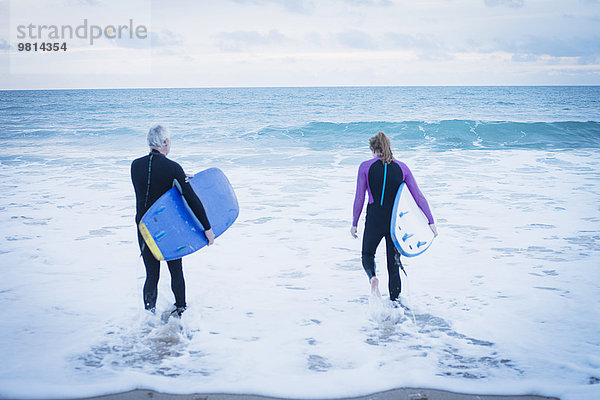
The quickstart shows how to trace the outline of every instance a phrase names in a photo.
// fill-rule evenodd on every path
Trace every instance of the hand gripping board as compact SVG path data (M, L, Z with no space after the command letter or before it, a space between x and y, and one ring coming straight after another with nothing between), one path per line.
M195 216L177 187L173 187L159 198L148 210L141 219L139 226L142 237L156 259L169 261L192 253L206 246L208 242L204 234L204 228ZM188 180L194 191L202 203L216 238L224 233L233 223L239 215L239 205L231 184L223 172L217 168L210 168L199 173Z

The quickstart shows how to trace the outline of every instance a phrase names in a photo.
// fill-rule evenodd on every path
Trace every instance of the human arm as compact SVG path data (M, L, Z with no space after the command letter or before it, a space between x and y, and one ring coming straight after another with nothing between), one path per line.
M432 230L436 236L437 234L437 230L435 227L435 222L433 217L428 203L426 199L420 190L414 177L412 173L406 164L398 162L400 165L403 172L405 182L411 194L419 208L422 210L428 221L430 228L433 224Z
M432 231L434 235L434 237L437 237L438 235L437 229L435 224L429 224L429 226Z
M209 246L213 244L214 244L215 237L214 233L212 229L207 229L209 230L205 230L204 233L207 239L208 243L207 245Z
M212 236L212 240L214 243L214 235L211 228L211 225L206 214L204 207L192 188L190 183L187 180L186 175L181 167L178 165L175 178L180 188L182 195L188 204L190 208L204 229L210 246L212 243L209 236Z
M355 197L353 205L353 219L351 231L351 235L356 238L357 237L356 233L357 229L358 221L364 205L365 195L367 188L367 177L365 169L361 163L358 171L356 188Z

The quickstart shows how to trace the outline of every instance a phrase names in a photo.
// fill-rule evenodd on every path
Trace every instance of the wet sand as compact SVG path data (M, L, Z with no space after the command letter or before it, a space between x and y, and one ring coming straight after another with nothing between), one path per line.
M549 397L533 395L482 395L455 393L446 391L430 389L401 388L358 397L346 398L341 398L336 400L464 400L547 400L558 399L554 397ZM179 395L160 393L149 390L143 390L140 389L132 391L88 398L80 400L191 400L286 400L281 398L254 395L232 394L193 394Z

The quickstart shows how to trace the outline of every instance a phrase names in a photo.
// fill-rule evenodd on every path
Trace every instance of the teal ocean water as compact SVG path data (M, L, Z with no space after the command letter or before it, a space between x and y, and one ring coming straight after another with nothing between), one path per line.
M297 141L300 145L350 147L359 146L372 131L382 130L389 134L399 146L411 148L421 146L442 150L478 148L530 148L534 149L589 148L599 147L600 87L393 87L174 89L75 90L37 91L0 91L3 132L2 140L30 137L46 138L56 134L61 137L93 135L135 135L146 130L149 121L161 121L169 125L175 132L205 140L216 140L224 138L255 140L264 139Z
M0 91L0 305L3 317L0 326L0 398L82 397L141 388L170 392L231 392L307 398L354 396L397 387L428 387L475 393L512 394L536 393L570 399L600 398L600 101L600 87L551 87L358 87ZM141 298L144 276L136 241L134 194L129 174L130 162L148 151L144 136L153 123L166 124L173 133L171 156L190 173L217 166L227 174L238 196L241 214L235 224L212 246L184 259L189 309L182 320L164 325L144 313ZM425 254L403 262L409 276L404 278L402 298L412 312L373 302L360 259L361 240L354 240L349 233L358 164L371 157L367 139L382 130L390 137L395 157L408 165L431 206L440 235ZM173 301L165 268L159 287L158 310L167 309ZM383 288L387 287L383 245L375 257ZM358 227L362 235L364 212Z

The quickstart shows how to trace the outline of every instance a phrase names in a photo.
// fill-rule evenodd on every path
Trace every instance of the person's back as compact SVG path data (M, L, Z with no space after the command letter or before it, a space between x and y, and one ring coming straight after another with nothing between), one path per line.
M192 210L205 229L204 233L210 246L214 240L214 235L202 204L187 181L185 173L180 165L166 157L170 150L170 136L168 130L160 125L156 125L149 130L148 137L148 144L151 149L150 154L133 161L131 165L131 175L136 197L136 225L138 225L143 216L153 203L174 186L174 181L178 183L184 197ZM138 227L138 241L146 270L146 279L143 290L144 308L154 313L158 294L158 284L160 268L160 261L154 257L143 239ZM182 267L182 259L176 259L167 262L171 276L171 287L175 296L173 315L180 316L186 307L185 294L185 284Z
M207 218L201 214L205 213L196 195L192 195L193 190L186 190L190 186L186 182L186 176L181 166L177 163L169 159L165 155L154 149L153 149L150 154L133 161L131 167L131 174L136 196L136 223L139 223L144 214L156 200L173 187L175 179L185 192L186 200L200 221ZM150 176L150 185L148 190L148 176Z
M386 165L378 156L365 162L360 166L366 171L362 172L366 175L369 193L371 193L371 197L368 206L370 215L383 221L390 220L397 191L404 179L404 175L401 166L396 160Z
M353 208L353 221L350 234L357 239L357 227L360 215L364 206L365 192L368 193L368 199L367 212L361 256L363 267L370 281L372 292L379 295L378 282L375 266L375 252L381 240L385 237L390 299L396 301L401 291L401 284L399 269L403 268L400 259L400 255L393 242L390 232L390 223L396 195L401 184L405 182L415 201L427 217L433 232L437 234L433 219L427 201L419 189L409 168L403 163L393 158L389 140L383 132L379 133L370 139L370 148L375 157L362 163L359 167L356 192Z

